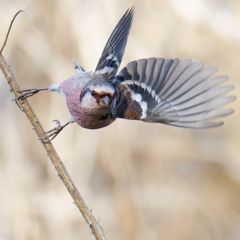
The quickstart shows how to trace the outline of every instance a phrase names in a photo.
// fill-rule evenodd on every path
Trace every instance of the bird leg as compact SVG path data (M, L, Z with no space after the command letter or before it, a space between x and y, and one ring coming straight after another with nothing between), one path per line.
M51 129L45 133L46 135L45 137L41 138L38 139L43 141L44 140L52 141L63 129L64 128L69 124L75 122L75 120L71 117L69 121L66 124L62 125L61 125L59 120L53 120L53 122L56 122L57 126L55 128Z
M36 94L40 91L44 91L50 89L48 88L34 88L30 89L24 89L17 92L21 93L21 95L16 97L17 98L12 99L12 101L19 100L23 100Z

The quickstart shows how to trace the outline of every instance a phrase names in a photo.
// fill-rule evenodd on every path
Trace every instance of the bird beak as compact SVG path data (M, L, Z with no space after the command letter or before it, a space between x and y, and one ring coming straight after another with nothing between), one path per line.
M107 96L106 96L102 98L99 102L100 105L104 107L106 107L110 106L110 104L111 102L109 97Z

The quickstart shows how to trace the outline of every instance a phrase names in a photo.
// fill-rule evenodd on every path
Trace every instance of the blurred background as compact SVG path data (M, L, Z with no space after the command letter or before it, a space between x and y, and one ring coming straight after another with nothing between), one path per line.
M192 240L238 240L240 235L240 125L239 100L228 106L235 109L234 115L224 118L225 125L219 128L206 130L197 130L183 129L162 125L122 120L118 120L108 127L98 130L86 130L75 124L69 126L52 142L86 202L110 239ZM209 66L217 66L220 74L230 76L229 84L235 85L234 95L240 95L240 1L236 0L121 0L71 0L67 1L53 0L0 0L0 46L3 43L11 20L16 12L23 8L31 13L33 21L24 13L20 14L14 24L6 47L3 54L10 65L22 89L36 87L47 87L54 83L59 83L75 73L74 66L71 59L78 61L86 71L94 70L104 46L111 32L128 7L136 5L136 14L121 67L134 59L153 57L176 58L191 57L197 61L204 61ZM0 74L0 240L77 239L93 239L88 227L56 173L28 120L11 99L14 97L2 73ZM42 92L28 100L47 131L55 126L52 120L58 119L64 124L70 117L64 98L54 93Z

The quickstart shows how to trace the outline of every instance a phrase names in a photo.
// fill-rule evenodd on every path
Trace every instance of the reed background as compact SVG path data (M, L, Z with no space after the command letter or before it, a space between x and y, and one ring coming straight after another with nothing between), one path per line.
M84 198L110 239L193 240L238 240L240 233L240 149L239 141L240 131L239 101L229 104L235 111L234 115L224 118L225 123L224 127L207 130L193 130L176 128L159 124L148 124L134 121L118 120L107 128L96 130L86 130L75 124L70 125L55 139L53 143ZM74 66L70 59L78 61L85 70L94 70L107 39L118 21L129 6L136 5L136 14L123 60L122 67L132 60L151 57L181 58L190 57L197 61L204 61L210 66L218 66L219 73L230 77L229 83L236 85L233 94L238 95L240 87L240 2L221 0L134 0L126 1L88 0L71 0L67 1L53 0L0 0L0 43L3 43L8 27L13 16L18 10L24 8L34 17L32 22L24 12L15 21L6 47L3 53L13 70L22 88L46 87L64 80L75 73ZM0 240L53 239L92 239L90 231L56 173L25 116L11 100L13 96L2 73L0 74ZM70 116L63 98L54 93L43 92L29 99L46 131L55 126L52 120L58 119L64 124Z

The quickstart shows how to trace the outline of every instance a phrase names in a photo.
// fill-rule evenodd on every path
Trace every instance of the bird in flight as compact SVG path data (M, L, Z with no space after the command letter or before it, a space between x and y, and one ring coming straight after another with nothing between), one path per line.
M127 10L116 26L108 40L94 72L86 71L74 60L77 73L59 84L55 84L47 88L38 88L21 90L21 95L14 100L24 99L44 90L55 91L65 96L68 109L71 115L70 121L63 125L56 119L57 127L49 131L43 140L53 140L62 129L70 123L75 122L81 126L88 129L96 129L105 127L112 123L118 118L137 120L154 123L161 123L174 126L189 128L210 128L220 126L224 123L213 120L233 113L232 109L221 108L225 105L235 100L235 96L225 96L225 94L233 89L233 86L218 86L227 80L228 76L211 76L217 72L217 68L208 67L202 62L196 62L189 58L178 59L152 58L136 60L129 63L117 74L124 53L134 14L134 7Z

